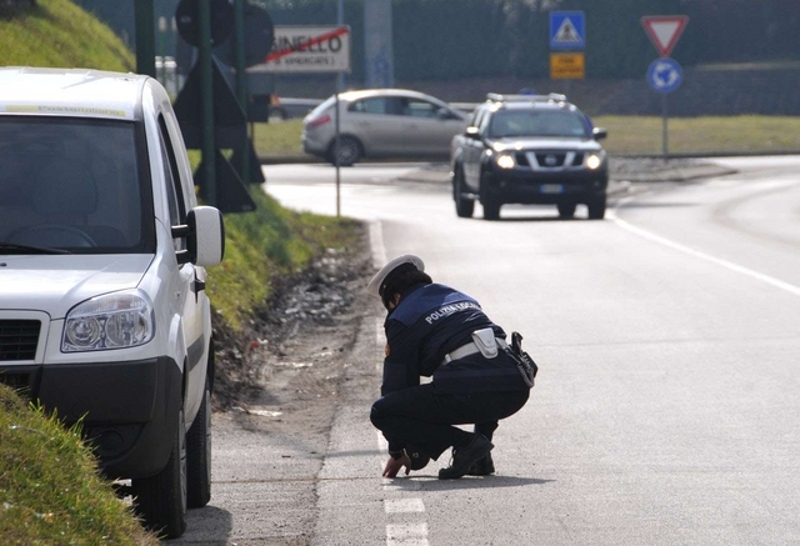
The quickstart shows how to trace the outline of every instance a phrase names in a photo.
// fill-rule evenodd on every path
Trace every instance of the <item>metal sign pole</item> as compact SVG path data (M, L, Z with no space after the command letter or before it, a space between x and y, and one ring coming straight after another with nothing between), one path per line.
M198 9L200 32L200 43L198 47L201 81L202 156L202 160L204 168L205 200L208 205L216 206L217 189L216 170L215 126L213 89L211 21L211 0L200 0Z
M662 131L663 153L664 157L668 158L669 154L668 137L668 115L667 98L667 94L662 94Z
M335 131L334 154L336 174L336 216L340 217L340 162L339 160L340 156L339 151L340 137L339 94L338 89L335 95Z

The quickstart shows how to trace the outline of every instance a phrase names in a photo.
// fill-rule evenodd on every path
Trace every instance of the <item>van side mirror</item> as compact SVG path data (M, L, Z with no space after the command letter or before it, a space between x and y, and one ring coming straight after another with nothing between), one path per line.
M599 127L595 127L594 129L593 127L593 137L595 140L599 140L604 139L607 137L607 129Z
M225 239L224 224L221 212L216 207L206 206L198 206L187 213L187 225L172 226L172 237L185 237L187 241L187 249L178 253L178 262L182 264L190 262L205 267L219 264L223 260Z

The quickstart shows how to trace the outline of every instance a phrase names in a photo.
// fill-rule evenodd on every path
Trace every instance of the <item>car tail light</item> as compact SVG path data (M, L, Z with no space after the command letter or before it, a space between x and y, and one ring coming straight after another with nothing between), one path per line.
M311 120L308 122L308 126L313 127L317 127L325 124L331 121L331 115L325 114L321 116Z

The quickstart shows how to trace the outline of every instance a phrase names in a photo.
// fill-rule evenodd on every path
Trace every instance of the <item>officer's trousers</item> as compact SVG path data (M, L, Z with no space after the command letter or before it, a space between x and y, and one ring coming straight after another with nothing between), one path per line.
M507 392L487 392L463 394L441 394L436 392L434 382L388 393L373 404L370 417L373 424L382 431L387 440L406 446L411 445L436 460L448 447L466 445L472 438L472 434L452 425L475 424L475 430L490 439L498 424L498 420L508 417L523 407L529 396L529 389Z

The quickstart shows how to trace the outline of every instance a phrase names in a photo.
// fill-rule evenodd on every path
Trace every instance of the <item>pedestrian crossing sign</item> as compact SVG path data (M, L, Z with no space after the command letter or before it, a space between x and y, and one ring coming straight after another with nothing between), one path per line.
M550 48L556 50L568 50L581 49L585 48L585 15L583 11L552 11L550 14Z

